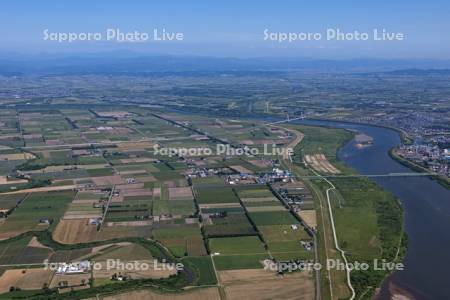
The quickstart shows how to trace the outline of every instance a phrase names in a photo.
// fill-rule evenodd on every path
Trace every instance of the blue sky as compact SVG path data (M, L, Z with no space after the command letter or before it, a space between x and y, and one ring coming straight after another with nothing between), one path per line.
M94 52L114 50L129 50L152 54L197 55L249 57L272 56L283 57L342 58L367 57L400 58L450 58L450 3L443 1L342 1L251 1L222 1L91 1L80 0L74 1L34 1L15 0L0 2L0 52L24 52L28 53L55 52ZM104 32L108 28L118 28L123 31L152 32L156 29L184 33L184 41L172 42L123 43L100 41L61 43L43 40L43 30L48 28L50 32ZM321 41L276 42L263 40L265 28L272 32L317 32L324 34L328 28L351 32L355 31L372 33L373 29L385 29L391 32L402 32L406 38L402 41L373 41L372 37L367 41L326 41L324 35Z

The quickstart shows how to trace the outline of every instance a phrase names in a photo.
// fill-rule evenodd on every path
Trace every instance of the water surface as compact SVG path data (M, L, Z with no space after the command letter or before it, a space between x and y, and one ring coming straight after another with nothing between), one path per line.
M408 235L408 250L403 262L406 270L395 272L384 281L379 297L381 299L389 299L391 295L388 286L392 284L406 291L416 299L450 299L450 191L428 177L381 177L371 179L381 186L396 195L401 201L405 216L405 229ZM317 125L335 127L356 130L370 136L374 139L374 143L371 147L361 148L354 147L356 143L353 139L338 151L338 158L362 174L382 174L413 171L394 160L389 156L388 151L401 143L398 133L393 130L372 126L328 121L304 120L298 123L309 125Z

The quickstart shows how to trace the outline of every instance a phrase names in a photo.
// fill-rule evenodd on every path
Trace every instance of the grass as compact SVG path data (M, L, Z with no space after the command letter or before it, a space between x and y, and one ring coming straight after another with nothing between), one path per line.
M297 249L289 251L286 250L277 252L272 250L271 251L269 246L269 249L271 252L273 258L278 261L282 261L303 260L313 260L314 258L314 252L312 251L307 251L303 249Z
M181 162L170 162L169 164L171 168L173 168L175 170L183 170L187 168L185 163Z
M226 256L228 255L220 256L215 256L213 257L215 265L218 270L222 270L245 269L256 269L263 268L262 261L269 258L269 254L255 254L251 255L236 255Z
M21 238L14 240L10 242L5 242L0 244L0 264L19 264L36 263L40 263L49 256L51 251L45 248L31 248L27 246L31 239L31 237L21 237Z
M204 230L206 238L207 237L213 237L230 236L253 235L257 234L256 233L252 226L248 223L249 224L236 224L214 225L208 225L204 226Z
M159 215L166 214L170 213L170 209L169 204L170 206L169 200L154 200L153 203L153 215Z
M216 207L214 208L203 208L202 207L201 212L206 214L207 213L227 212L228 213L238 213L242 214L244 213L244 209L241 207Z
M172 254L178 257L182 257L186 255L201 255L206 253L204 247L200 228L196 225L181 225L176 227L170 228L162 228L153 230L153 239L160 241L170 250Z
M77 158L78 162L78 163L83 165L96 164L100 164L105 163L105 161L103 157L99 156L81 156Z
M188 257L181 259L182 263L186 263L193 266L193 269L195 269L198 275L197 285L201 286L204 285L213 285L217 284L217 280L212 263L210 256L198 256L196 257Z
M54 229L60 218L64 213L67 206L72 200L75 195L73 191L59 191L55 192L35 193L31 194L24 200L21 203L5 221L0 228L0 232L37 230L42 230L47 228L47 226L38 224L41 219L49 219L54 221L49 229Z
M297 230L292 229L290 225L270 225L266 226L258 226L258 229L268 246L269 250L274 258L280 261L285 261L297 259L313 259L314 255L313 251L307 251L300 243L301 240L311 240L311 238L301 226L299 225Z
M291 213L287 211L275 211L271 212L250 212L249 215L252 220L256 225L256 226L269 225L280 225L297 224L299 223Z
M177 200L175 201L169 201L169 208L172 215L179 215L188 216L194 213L195 212L195 208L194 203L192 200Z
M149 202L152 198L152 196L124 196L124 204L128 204L130 201L137 202L143 202L141 203Z
M103 197L106 197L106 194L102 193L85 192L80 191L80 192L77 193L76 199L84 200L91 199L99 199Z
M305 135L302 141L294 150L295 154L301 157L300 153L301 154L311 154L322 153L332 162L336 161L336 153L337 149L341 147L343 143L349 140L353 137L353 133L343 129L329 128L309 126L295 126L295 130L296 129L300 131Z
M10 195L1 195L0 198L0 208L3 209L10 209L17 205L16 204L26 196L26 194L14 194Z
M181 238L174 239L170 238L160 240L171 252L175 257L194 256L205 255L206 252L202 238L199 236L193 236L189 237Z
M112 249L104 251L102 254L95 256L94 261L101 261L109 259L118 259L126 261L129 260L147 260L152 259L152 255L147 249L142 246L138 244L132 244L124 246L116 247L112 247Z
M240 189L238 190L238 194L240 198L268 198L273 197L273 195L271 191L267 188L259 188L257 189L254 188L250 189Z
M201 235L200 228L196 225L185 225L183 226L179 226L171 228L163 228L155 229L153 230L153 234L154 238L158 240L163 239L182 239L188 237L200 237L201 239Z
M222 255L237 254L262 254L266 252L263 244L258 237L254 236L248 236L244 237L235 237L213 238L208 240L208 244L211 252L217 252Z
M232 189L233 188L227 187L209 187L207 188L197 188L197 200L199 204L223 203L235 203L239 202L239 201Z
M211 177L195 178L192 181L195 187L196 186L201 186L218 185L222 185L224 184L224 180L219 177L215 176L209 176Z
M274 197L275 198L264 198L264 201L246 201L244 198L243 202L245 207L247 208L258 207L271 206L280 207L284 207L278 199Z
M123 222L141 220L141 218L148 218L151 214L150 210L143 210L141 211L108 211L106 218L107 223L108 222Z
M86 171L90 177L107 176L113 175L113 169L111 168L103 168L101 169L90 169L86 170Z
M333 179L333 181L345 201L343 208L335 208L334 212L336 220L337 231L343 248L352 253L352 257L368 258L369 259L382 256L385 257L394 256L397 249L399 237L402 229L402 219L393 217L397 214L401 215L401 209L393 195L384 191L368 179L364 178Z
M304 239L312 239L300 225L297 230L292 229L290 225L269 225L267 226L258 226L258 231L262 234L264 239L268 242L274 242L293 241L298 241Z
M380 251L378 238L377 217L374 211L369 208L357 207L359 208L345 208L335 209L334 216L337 229L337 233L339 237L340 244L345 251L355 259L358 257L366 258L377 257L380 255Z
M183 177L179 172L171 170L160 170L162 171L153 173L154 177L160 181L173 180L175 180L183 178Z
M204 228L205 235L208 237L225 236L251 235L255 235L255 231L245 215L246 214L240 213L229 213L226 217L222 218L217 218L213 219L213 225L205 225Z

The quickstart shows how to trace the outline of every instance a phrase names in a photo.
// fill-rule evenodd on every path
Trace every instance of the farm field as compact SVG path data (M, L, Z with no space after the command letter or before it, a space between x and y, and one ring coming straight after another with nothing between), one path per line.
M135 291L127 293L111 296L100 298L107 300L137 300L141 299L160 300L179 300L183 299L190 300L205 299L216 300L220 300L220 295L217 287L211 287L209 288L203 288L176 294L161 294L154 292L150 290L145 290Z
M54 272L49 270L40 269L36 268L37 269L18 269L8 270L3 273L0 277L0 293L4 293L9 291L11 286L22 289L27 290L34 290L41 289L43 285L51 283L50 282Z
M262 268L262 261L270 257L264 248L264 246L257 236L249 236L247 237L237 237L215 238L208 240L208 244L213 254L213 258L217 269L222 270L235 269Z
M62 192L34 193L28 195L0 227L0 237L11 237L27 231L53 229L56 225L63 214L67 206L72 200L75 195L73 191Z
M256 226L271 225L282 225L297 224L298 222L286 209L285 211L263 212L253 212L249 213L250 218L251 218L256 225Z
M14 118L22 131L14 141L0 142L6 149L0 149L0 175L2 179L0 186L0 263L5 264L4 282L19 289L10 290L11 286L2 286L4 295L41 295L45 283L46 290L59 294L74 293L108 299L99 292L92 296L91 291L109 290L111 285L118 294L124 286L197 286L201 288L172 295L145 290L114 296L118 299L143 296L155 299L201 297L219 300L221 292L233 297L239 288L229 276L217 275L221 272L246 271L263 270L265 260L284 261L291 259L311 259L312 253L302 248L300 241L311 240L294 215L272 190L270 185L281 179L291 180L288 170L281 170L277 155L250 157L221 154L207 155L164 155L155 150L167 147L217 147L218 140L201 133L207 131L232 142L261 148L264 143L288 144L293 138L287 130L270 128L243 121L158 112L150 109L136 110L132 109L94 108L89 110L77 109L19 111ZM80 262L102 266L92 272L82 271L73 274L65 271L33 277L31 271L26 275L14 267L19 264L28 270L36 270L47 259L50 263L68 264ZM125 263L144 263L151 267L146 270L126 270L106 268L109 260L119 260ZM162 268L180 262L184 268L180 271ZM249 278L249 297L253 296L252 288L253 275L243 275ZM22 288L24 280L37 281L28 288ZM276 287L292 283L287 280L277 283ZM294 223L298 229L295 233L290 232ZM219 286L225 287L219 294Z
M283 299L314 299L314 282L311 275L305 272L296 272L283 276L277 276L276 273L267 271L262 269L249 269L247 270L234 270L220 271L219 274L220 279L224 286L226 295L231 299L237 299L240 297L245 297L245 299L271 299L279 297Z
M233 191L230 187L203 187L197 189L197 200L199 204L204 204L225 203L234 203L239 202Z

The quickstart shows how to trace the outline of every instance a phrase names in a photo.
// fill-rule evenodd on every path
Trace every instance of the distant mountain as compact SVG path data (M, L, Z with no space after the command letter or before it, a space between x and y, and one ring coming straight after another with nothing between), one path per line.
M450 75L450 69L403 69L401 70L397 70L388 72L384 72L389 74L398 75L409 75L414 76L435 75Z
M386 72L398 70L407 70L445 68L450 68L450 61L424 60L394 60L372 59L332 60L323 60L269 58L226 58L183 56L170 56L166 55L154 56L144 56L136 53L120 52L112 52L108 53L78 54L69 55L55 54L44 54L37 56L23 56L16 54L0 55L0 74L7 76L23 74L37 74L41 75L56 74L126 74L141 75L163 72L179 73L192 72L271 72L278 71L323 72L356 72L360 73L371 72Z

